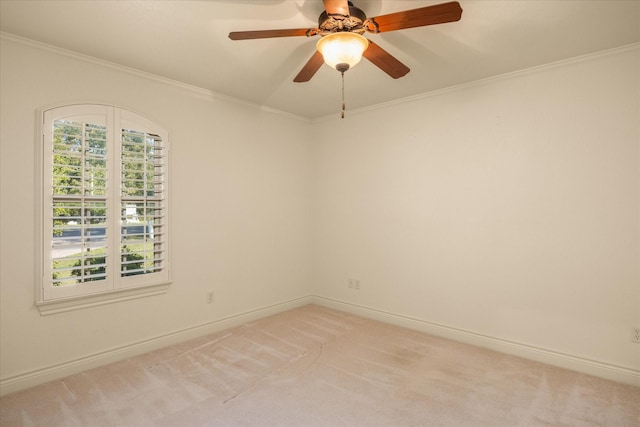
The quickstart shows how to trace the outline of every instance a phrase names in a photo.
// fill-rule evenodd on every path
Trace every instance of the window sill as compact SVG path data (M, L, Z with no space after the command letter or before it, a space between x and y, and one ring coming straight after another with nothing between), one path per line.
M37 308L42 316L55 314L69 311L81 309L140 298L163 294L167 292L170 282L165 282L152 285L126 289L105 293L47 301L41 301L36 303Z

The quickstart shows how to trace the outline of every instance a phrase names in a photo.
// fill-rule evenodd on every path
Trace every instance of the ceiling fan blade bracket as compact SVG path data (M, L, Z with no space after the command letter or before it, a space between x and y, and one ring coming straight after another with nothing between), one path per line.
M379 26L377 22L376 23L375 18L369 18L364 21L363 26L366 31L370 33L376 34L379 33Z

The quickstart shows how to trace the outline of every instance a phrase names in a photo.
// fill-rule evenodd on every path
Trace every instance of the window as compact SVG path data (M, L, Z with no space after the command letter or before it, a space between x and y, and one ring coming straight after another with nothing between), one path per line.
M38 302L41 312L66 310L70 307L90 305L166 291L169 280L168 213L168 148L166 132L155 124L132 112L104 105L71 105L43 111L42 148L42 218L40 230L42 245L40 269L42 279Z

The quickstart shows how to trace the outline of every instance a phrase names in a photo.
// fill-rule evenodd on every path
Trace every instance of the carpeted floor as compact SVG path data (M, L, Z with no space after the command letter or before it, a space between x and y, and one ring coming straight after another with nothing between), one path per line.
M315 305L310 305L248 324L72 376L24 391L5 396L0 401L0 425L5 426L520 426L640 426L640 389L362 318Z

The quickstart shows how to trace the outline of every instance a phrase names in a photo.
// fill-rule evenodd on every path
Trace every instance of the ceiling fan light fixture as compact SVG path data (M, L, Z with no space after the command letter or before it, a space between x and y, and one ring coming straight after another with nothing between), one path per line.
M361 59L364 51L368 48L369 42L365 37L359 34L351 32L335 32L324 36L317 42L317 50L321 53L326 64L342 73L357 64Z

